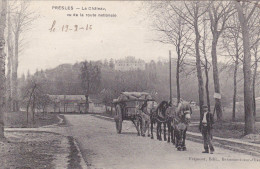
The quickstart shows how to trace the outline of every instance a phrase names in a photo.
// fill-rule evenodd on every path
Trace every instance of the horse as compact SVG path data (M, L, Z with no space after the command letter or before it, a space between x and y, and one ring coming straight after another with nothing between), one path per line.
M192 112L191 106L190 106L189 102L183 101L179 103L177 108L176 111L175 115L173 119L173 133L174 131L173 138L173 142L175 145L178 151L182 151L181 150L185 151L186 149L185 141L186 137L186 133L188 126L189 125Z
M158 104L154 101L148 100L144 102L140 108L141 112L142 130L141 129L142 135L143 136L145 136L146 130L148 133L148 137L150 137L150 126L151 122L150 117L151 111L154 110L157 105Z
M168 129L168 143L172 142L174 145L175 140L174 142L174 135L173 124L173 120L176 113L176 106L172 105L169 107L168 108L166 112L167 119L166 122Z
M164 127L164 141L166 141L166 125L169 120L168 116L167 115L166 111L170 105L167 101L162 101L157 107L156 109L151 111L150 117L151 123L151 139L153 139L153 127L154 123L157 123L157 139L161 141L162 139L161 134L162 132L161 127L162 123Z

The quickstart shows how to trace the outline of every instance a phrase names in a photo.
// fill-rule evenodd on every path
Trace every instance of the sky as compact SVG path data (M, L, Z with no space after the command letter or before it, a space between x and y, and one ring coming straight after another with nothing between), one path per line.
M134 56L142 59L146 61L155 60L159 58L168 58L169 49L174 49L172 46L159 43L154 41L157 37L156 32L152 31L152 23L143 9L144 2L136 1L126 1L122 2L118 1L99 1L95 2L91 1L86 2L82 1L31 1L30 6L30 10L35 12L39 16L32 24L30 30L22 34L25 44L19 56L19 63L18 72L19 76L23 73L27 73L28 69L33 74L36 69L41 70L49 69L65 63L74 63L89 60L119 59L128 56ZM116 14L118 17L93 17L67 16L67 14L75 14L81 14ZM92 25L92 30L82 30L74 31L74 25L78 25L78 29L87 25ZM99 11L95 10L82 10L82 7L88 9L94 7L106 8L104 10ZM62 31L62 25L67 26L73 30L66 32ZM56 21L54 32L50 30L54 21ZM62 7L67 8L73 8L73 10L61 10Z

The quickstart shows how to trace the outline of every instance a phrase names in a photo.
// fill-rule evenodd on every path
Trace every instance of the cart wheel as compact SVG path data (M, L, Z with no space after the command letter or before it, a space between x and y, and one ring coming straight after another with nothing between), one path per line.
M119 105L117 105L116 108L115 120L116 124L116 129L118 134L120 134L122 129L122 113L121 106Z

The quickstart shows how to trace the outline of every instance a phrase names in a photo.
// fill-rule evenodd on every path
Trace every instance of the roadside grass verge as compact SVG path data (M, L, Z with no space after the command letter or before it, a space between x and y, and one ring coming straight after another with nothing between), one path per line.
M0 160L1 168L24 168L28 169L41 168L48 168L53 169L59 167L66 168L68 164L67 158L60 158L65 157L69 155L69 150L67 147L67 138L61 135L53 133L45 132L34 132L12 131L10 132L6 132L5 134L7 141L5 142L0 142ZM65 139L66 144L63 145Z
M217 118L215 113L214 117L215 123L213 126L213 136L215 136L225 138L229 138L242 139L244 136L244 119L245 117L243 108L239 107L236 113L236 118L234 122L232 120L232 109L229 105L229 107L225 107L223 111L223 121L218 123ZM256 121L255 125L256 129L256 133L254 134L259 134L260 132L260 114L256 112ZM195 122L199 122L200 118L200 115L199 110L195 110L197 111L193 111L192 117L192 121ZM188 130L192 132L200 133L198 125L192 125L194 126L190 126ZM260 143L260 141L253 140L250 142L256 143ZM260 109L258 106L257 110L259 113Z
M18 111L20 112L5 112L4 115L4 123L5 127L14 128L35 128L43 126L55 124L59 122L59 120L56 114L48 113L44 114L40 113L35 113L34 121L31 113L29 113L28 124L27 121L27 116L26 112Z
M213 126L213 136L215 136L225 138L231 138L240 139L244 137L244 123L240 122L224 121L222 122L216 122ZM198 124L193 126L190 126L188 130L189 131L193 132L200 133ZM260 133L260 123L256 123L256 133Z

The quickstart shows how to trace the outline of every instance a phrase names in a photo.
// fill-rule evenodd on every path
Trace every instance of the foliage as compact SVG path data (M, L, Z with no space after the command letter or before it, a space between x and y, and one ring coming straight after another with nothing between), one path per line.
M158 61L152 61L146 64L146 69L144 70L129 71L123 72L119 71L100 65L100 83L98 91L95 92L91 91L91 95L98 95L107 105L122 92L125 91L145 91L153 94L153 96L157 101L168 100L169 98L169 64ZM74 65L66 64L60 65L53 69L49 69L44 71L38 71L33 75L28 75L25 81L20 80L20 91L23 93L28 90L23 86L28 86L28 83L32 83L30 79L37 79L37 83L43 93L53 95L60 95L64 94L75 95L85 95L84 91L81 86L82 82L79 76L82 63L75 63ZM197 79L196 74L194 71L194 67L186 65L185 68L185 72L191 72L191 73L180 76L180 85L182 93L182 98L185 100L193 100L198 102L197 84L196 83ZM222 100L224 106L228 106L232 99L232 89L233 81L230 77L229 68L233 66L227 66L223 63L219 63L220 69L223 69L222 73L222 77L220 80L221 85L223 86L222 91L224 100ZM241 101L241 97L243 94L242 68L239 68L238 77L238 101ZM211 101L213 101L213 92L214 94L212 72L209 72L209 77L210 81L209 86L209 90ZM176 88L173 86L173 97L176 97ZM174 75L176 71L174 63L173 66L172 75ZM175 87L176 81L174 77L172 83ZM100 62L90 62L93 66ZM258 91L260 87L256 86L257 87L256 91ZM21 99L23 99L23 95L20 95Z
M81 85L82 88L85 93L85 94L89 95L90 94L94 94L98 91L100 86L101 76L100 67L99 69L98 65L95 65L90 62L84 61L80 69L80 73Z

